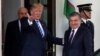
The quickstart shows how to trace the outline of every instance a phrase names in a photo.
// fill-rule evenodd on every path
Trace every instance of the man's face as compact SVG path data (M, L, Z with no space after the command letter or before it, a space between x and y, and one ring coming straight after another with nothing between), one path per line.
M70 17L70 22L69 23L71 28L74 29L78 28L80 26L81 22L80 17L78 15Z
M42 15L43 8L37 7L35 9L34 7L31 11L31 16L32 14L33 18L37 20L41 18L41 13Z
M23 10L22 8L19 12L19 18L21 19L23 17L27 17L27 10L23 8Z
M91 11L84 11L85 13L88 17L88 19L91 19Z

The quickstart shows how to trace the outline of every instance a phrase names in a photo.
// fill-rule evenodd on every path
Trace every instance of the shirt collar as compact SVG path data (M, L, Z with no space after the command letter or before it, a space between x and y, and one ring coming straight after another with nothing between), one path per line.
M77 31L79 27L75 29L71 29L74 30L75 33Z
M38 21L40 20L36 20L34 21Z
M87 19L87 20L83 18L82 19L82 21L85 23L90 20Z

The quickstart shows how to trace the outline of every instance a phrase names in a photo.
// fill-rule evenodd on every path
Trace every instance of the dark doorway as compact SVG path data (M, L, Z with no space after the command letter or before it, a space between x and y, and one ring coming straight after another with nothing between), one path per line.
M44 5L44 9L43 13L42 18L45 22L50 33L55 36L56 29L55 31L56 27L55 29L56 25L55 27L56 22L55 17L55 0L25 0L25 4L24 4L27 9L30 10L30 6L34 3L42 3ZM56 46L48 43L47 44L46 52L47 52L46 56L55 56L55 50L56 52L55 48L56 49L55 47Z

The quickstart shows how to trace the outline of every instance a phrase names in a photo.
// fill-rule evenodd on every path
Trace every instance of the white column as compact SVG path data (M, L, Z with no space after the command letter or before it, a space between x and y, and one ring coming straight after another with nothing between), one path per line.
M20 0L21 2L21 7L24 7L24 0Z

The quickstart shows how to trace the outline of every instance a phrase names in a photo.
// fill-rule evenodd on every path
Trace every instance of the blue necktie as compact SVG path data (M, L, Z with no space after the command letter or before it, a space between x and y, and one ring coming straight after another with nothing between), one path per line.
M37 19L36 23L42 36L43 38L44 36L44 31L42 27L42 26L38 20Z

